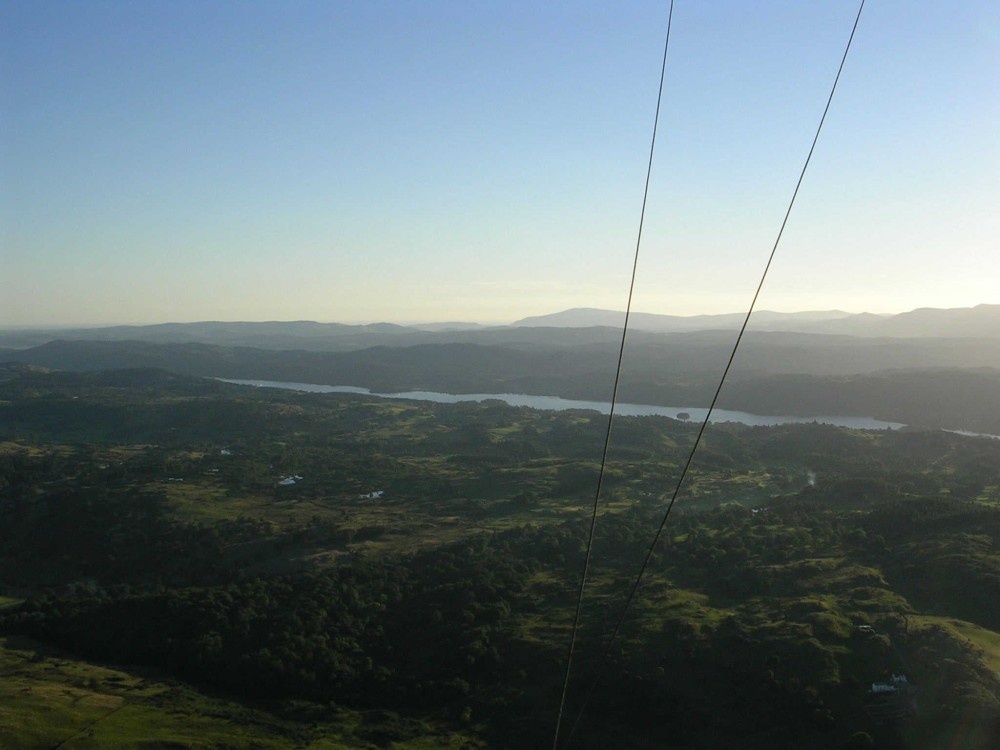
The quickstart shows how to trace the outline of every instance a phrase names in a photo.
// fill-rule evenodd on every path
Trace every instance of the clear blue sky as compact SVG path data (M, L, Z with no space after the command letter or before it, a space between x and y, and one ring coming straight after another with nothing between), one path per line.
M0 325L283 319L501 322L571 307L625 307L666 18L666 2L376 2L54 2L14 0L0 10ZM759 307L780 310L829 309L882 312L1000 302L998 110L1000 14L994 2L928 3L870 0L815 157ZM856 2L678 0L635 309L684 315L736 311L748 305L809 145L857 8Z

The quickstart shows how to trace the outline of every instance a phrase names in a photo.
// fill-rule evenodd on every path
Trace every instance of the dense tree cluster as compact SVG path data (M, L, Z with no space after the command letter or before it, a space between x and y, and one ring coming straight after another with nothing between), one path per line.
M393 560L359 561L324 573L253 580L211 587L137 589L126 586L75 586L58 594L32 598L3 622L7 629L70 647L88 656L127 663L155 665L177 675L252 697L296 697L374 707L419 708L468 703L511 668L510 625L511 608L523 598L528 568L484 539L476 544L464 544Z

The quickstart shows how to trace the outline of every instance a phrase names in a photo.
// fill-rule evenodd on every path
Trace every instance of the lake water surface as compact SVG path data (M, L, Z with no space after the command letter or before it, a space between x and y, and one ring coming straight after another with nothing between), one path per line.
M259 387L276 388L315 393L351 393L391 399L403 399L444 403L496 400L515 406L557 411L576 409L594 410L604 414L609 414L610 404L606 402L565 399L553 396L538 396L522 394L453 394L425 391L415 391L399 393L372 393L369 389L352 386L337 386L277 381L226 379L219 378L222 382ZM807 417L758 415L740 411L717 409L713 411L711 422L735 422L752 426L818 423L857 429L874 430L900 429L905 424L888 422L860 416L811 416ZM679 414L686 414L691 422L700 423L705 417L708 408L681 406L664 406L624 403L617 403L616 414L622 416L661 416L677 419Z

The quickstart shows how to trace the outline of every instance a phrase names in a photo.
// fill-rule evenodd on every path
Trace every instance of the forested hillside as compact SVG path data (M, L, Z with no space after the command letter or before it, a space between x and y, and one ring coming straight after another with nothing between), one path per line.
M493 402L446 405L260 390L147 370L92 373L10 372L0 386L0 617L9 685L0 709L0 738L6 747L51 746L80 731L79 741L129 748L129 736L198 747L191 736L154 718L166 712L204 723L213 743L237 747L549 747L605 420L594 412L543 412ZM616 423L568 711L581 719L571 747L946 748L960 736L963 747L988 749L1000 726L1000 506L1000 442L929 431L863 432L813 425L760 428L713 425L620 637L601 666L608 636L696 429L662 418L621 418ZM917 689L916 709L882 720L869 686L902 672ZM106 705L114 712L82 711L73 705Z
M279 351L198 343L166 344L129 341L60 341L2 355L8 362L79 371L131 368L159 368L183 375L357 386L384 393L423 390L453 393L518 393L607 402L617 357L617 334L610 329L562 330L525 341L379 346L343 352L295 350ZM913 425L1000 434L1000 411L990 405L1000 403L1000 349L984 339L874 340L793 334L761 333L748 336L718 404L723 408L773 415L818 416L866 416ZM683 407L707 407L733 344L730 332L669 335L633 334L627 352L619 396L626 402Z

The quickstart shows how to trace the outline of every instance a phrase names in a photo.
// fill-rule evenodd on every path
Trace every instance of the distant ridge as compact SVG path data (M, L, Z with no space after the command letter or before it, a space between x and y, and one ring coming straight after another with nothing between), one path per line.
M745 317L745 313L681 316L635 312L631 315L630 326L638 330L662 333L689 332L708 330L726 330L738 328ZM521 327L579 327L602 326L621 327L624 321L624 312L591 308L576 308L556 313L525 318L511 325ZM756 329L765 330L797 331L805 324L843 319L853 317L851 313L838 310L788 313L760 311L754 313L752 320Z
M923 308L895 315L853 314L837 310L788 313L760 311L754 313L750 322L750 330L766 331L834 334L851 336L916 338L921 337L1000 338L1000 305L981 304L971 308ZM711 315L680 316L645 313L632 313L629 326L637 330L659 333L673 333L737 329L745 317L743 313ZM590 308L575 308L552 314L525 318L511 324L516 327L539 327L576 328L597 326L622 327L625 312Z
M886 317L873 318L864 315L854 316L833 322L829 321L818 325L815 332L868 336L901 337L982 337L993 338L1000 337L1000 305L981 304L970 308L922 308Z
M186 323L168 323L145 325L130 325L90 328L45 330L41 329L0 332L0 344L20 348L39 345L54 340L141 341L156 343L199 343L257 347L276 349L313 348L317 342L336 341L347 347L372 345L376 338L405 338L422 333L419 329L391 323L379 323L355 325L300 320L296 321L206 321Z
M507 326L489 326L464 322L447 322L404 325L383 322L355 325L309 321L224 322L220 321L67 329L0 329L0 350L22 350L54 341L142 341L150 343L196 343L280 350L344 351L375 346L411 346L419 344L467 343L575 346L620 337L613 329L620 329L624 321L624 312L590 308L577 308L546 315L525 318ZM874 338L933 338L1000 339L1000 305L981 304L975 307L945 309L923 308L895 315L853 314L838 310L787 313L768 311L754 312L749 331L797 334L821 334ZM686 316L639 313L632 314L630 328L638 334L653 336L735 331L743 321L744 313Z
M454 331L479 330L490 327L479 323L450 321L445 322L414 324L409 327L425 331L437 332Z

